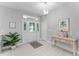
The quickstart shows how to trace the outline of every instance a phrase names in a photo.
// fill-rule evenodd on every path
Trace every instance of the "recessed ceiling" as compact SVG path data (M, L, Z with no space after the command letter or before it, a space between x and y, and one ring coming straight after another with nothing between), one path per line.
M43 11L42 6L44 6L40 3L42 2L0 2L0 5L6 7L18 10L20 10L27 13L28 11L28 13L36 16L40 16L43 15ZM50 9L51 10L62 4L63 3L55 2L50 2L48 5L48 9L50 13Z

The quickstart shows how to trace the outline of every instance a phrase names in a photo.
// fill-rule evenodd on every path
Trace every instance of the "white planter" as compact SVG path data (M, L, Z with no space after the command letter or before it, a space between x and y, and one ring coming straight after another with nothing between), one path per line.
M15 46L11 46L12 49L15 49L17 47Z
M1 51L9 50L11 47L12 46L4 46L6 47L1 47Z
M6 47L2 47L2 49L8 49L12 46L4 46Z

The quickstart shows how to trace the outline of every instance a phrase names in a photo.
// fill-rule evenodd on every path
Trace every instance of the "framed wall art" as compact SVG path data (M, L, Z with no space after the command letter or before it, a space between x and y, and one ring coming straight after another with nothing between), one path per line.
M16 22L9 22L9 28L11 29L15 29L16 27Z
M70 18L65 18L63 19L59 19L59 31L63 32L67 32L70 31Z

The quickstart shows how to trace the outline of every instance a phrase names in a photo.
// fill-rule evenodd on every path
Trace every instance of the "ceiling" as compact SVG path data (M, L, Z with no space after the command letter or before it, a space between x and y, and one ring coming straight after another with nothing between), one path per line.
M0 5L6 7L13 9L20 10L27 13L37 16L39 16L43 15L43 10L42 6L43 8L42 2L0 2ZM49 12L55 8L63 4L62 2L48 2L48 8Z

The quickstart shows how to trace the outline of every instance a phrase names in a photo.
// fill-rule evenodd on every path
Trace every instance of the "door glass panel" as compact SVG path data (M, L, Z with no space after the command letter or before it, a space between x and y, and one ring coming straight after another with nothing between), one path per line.
M26 22L24 22L24 30L26 30Z
M34 32L35 30L35 23L29 23L29 30L30 32Z
M39 30L39 23L37 23L37 27L36 28L38 32Z

